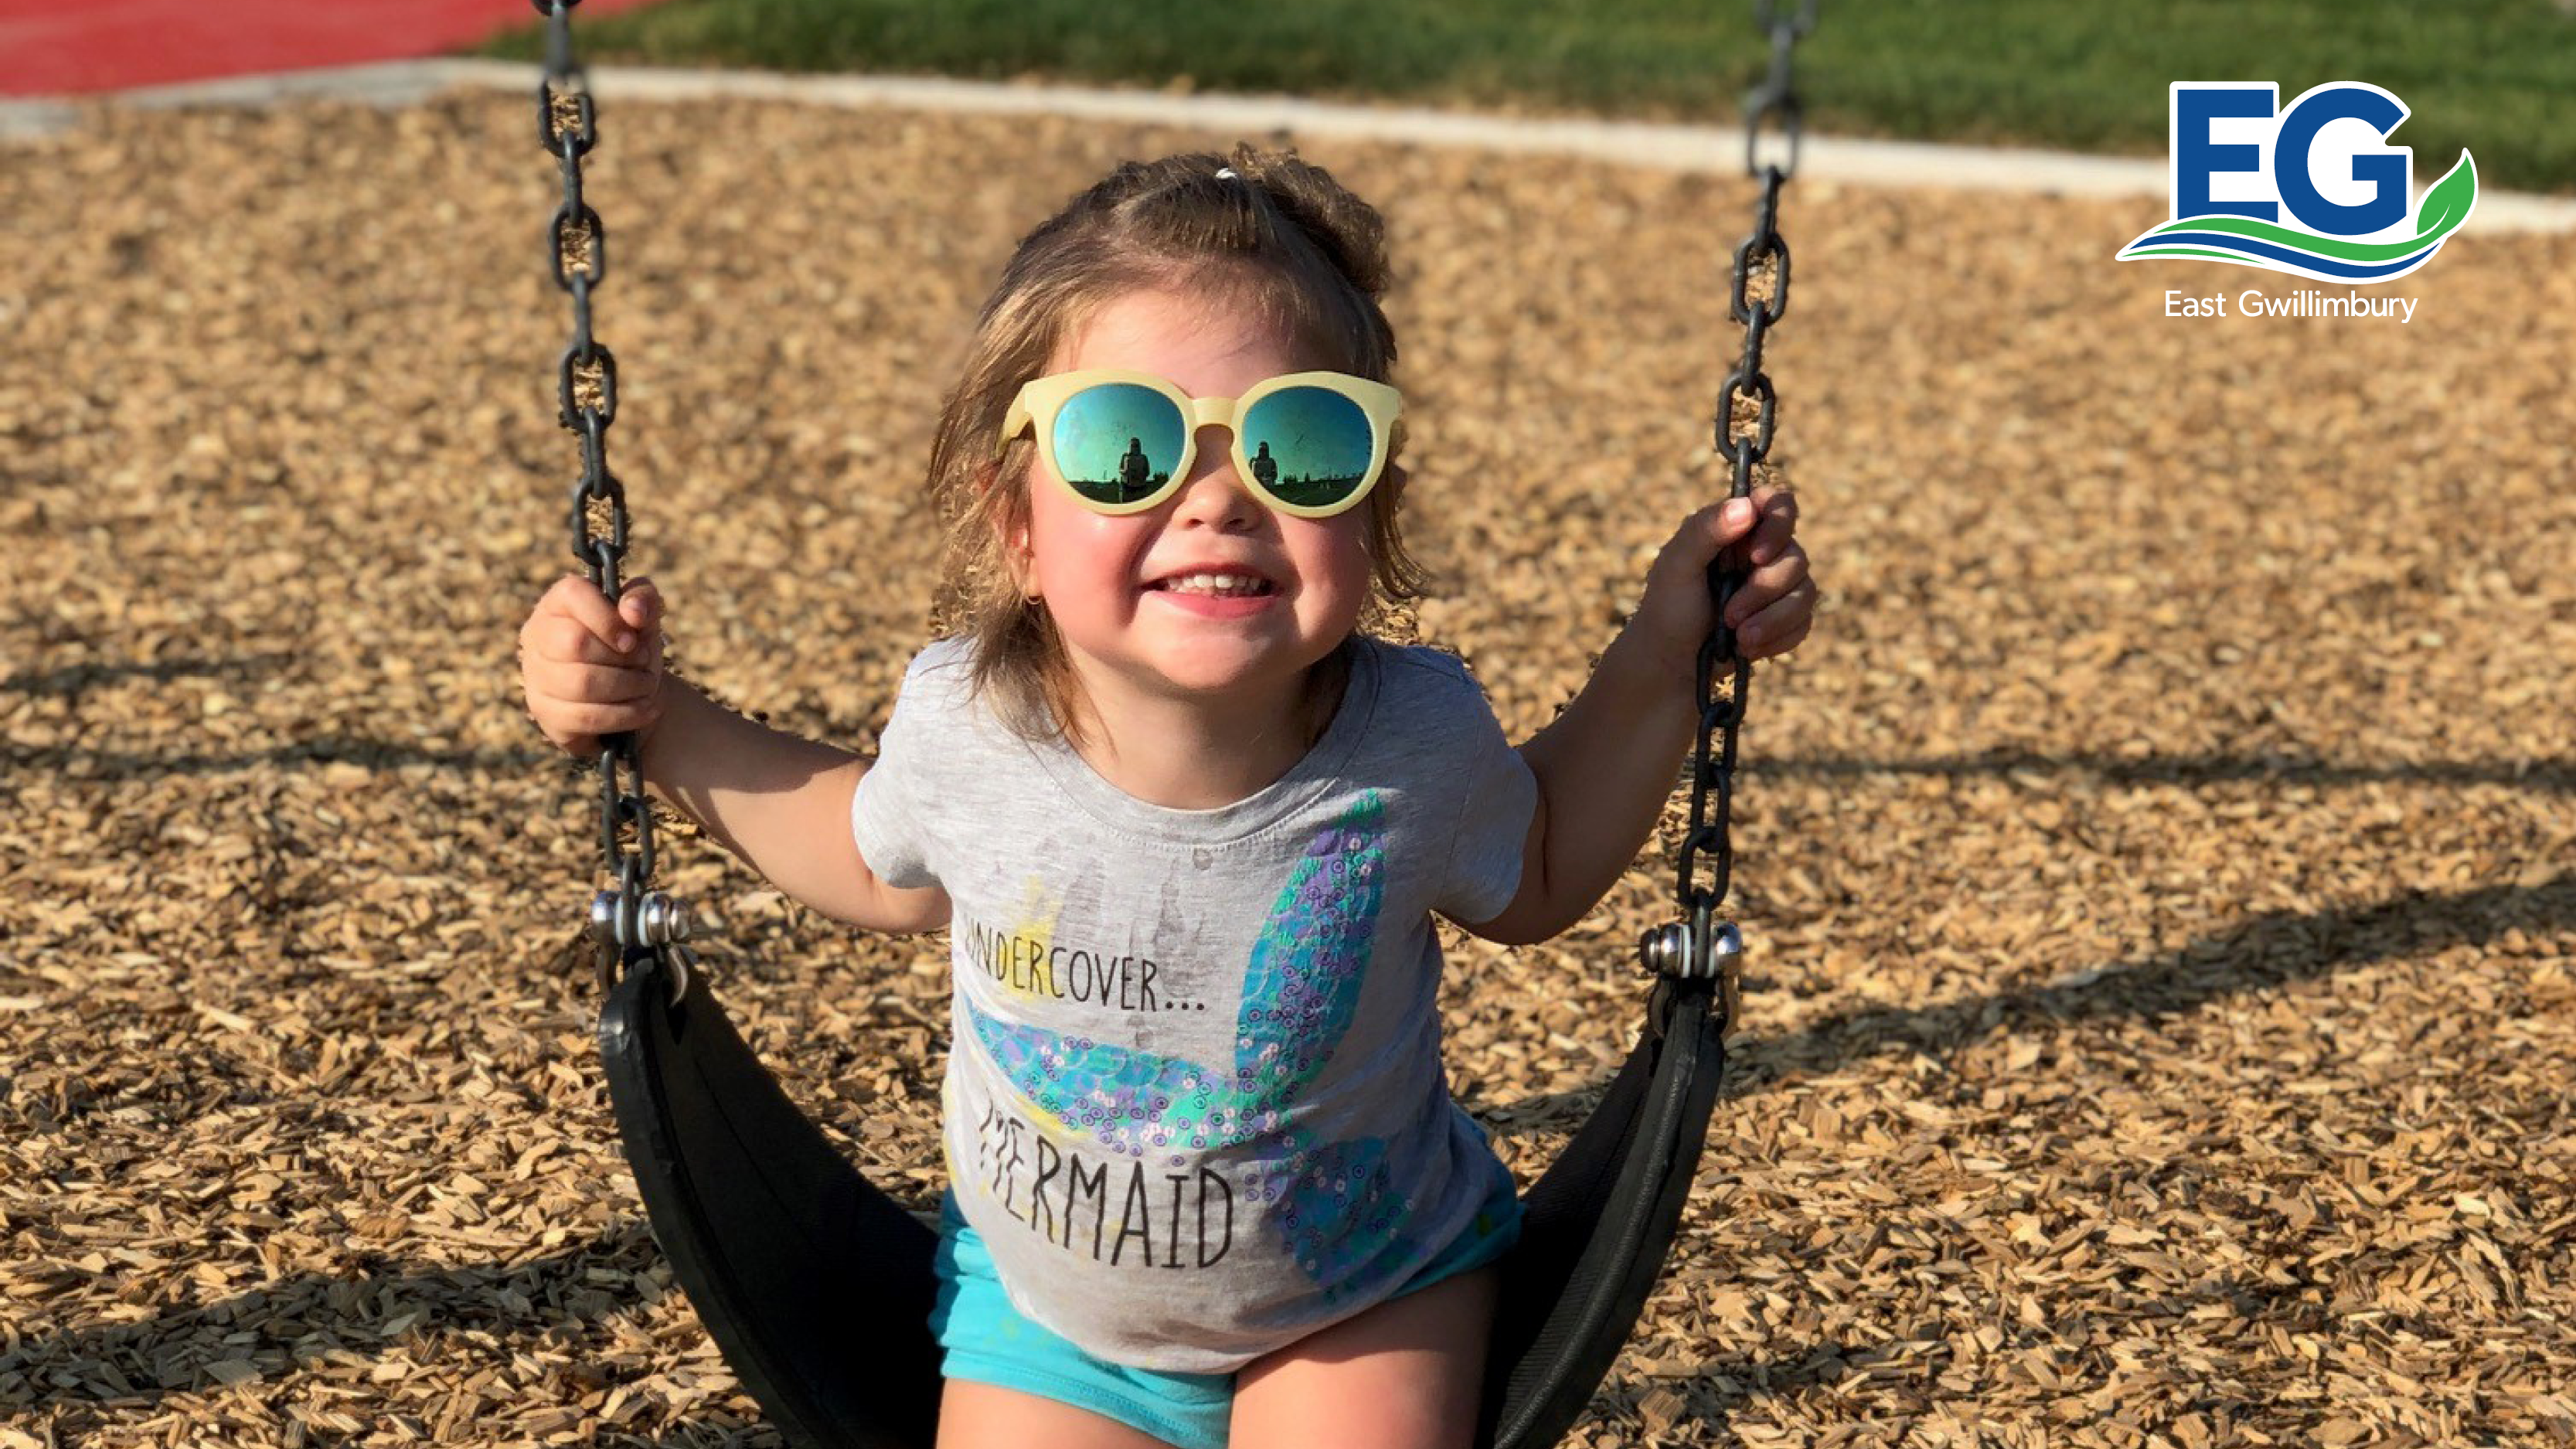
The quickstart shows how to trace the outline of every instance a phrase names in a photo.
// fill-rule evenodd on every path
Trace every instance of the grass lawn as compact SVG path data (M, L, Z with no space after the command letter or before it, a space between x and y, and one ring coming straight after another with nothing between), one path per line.
M624 17L575 18L585 58L657 64L1055 79L1675 119L1731 121L1768 57L1748 0L1298 0L1294 4L1216 7L1184 0L674 0ZM2429 181L2469 148L2487 185L2576 193L2576 0L2178 0L2121 4L2056 0L1826 0L1822 25L1798 50L1798 79L1812 127L1837 134L2028 144L2153 156L2165 153L2167 84L2175 80L2276 80L2284 101L2325 80L2366 80L2395 92L2414 113L2392 139L2415 148L2418 181ZM540 51L535 27L490 46L489 53L533 59Z

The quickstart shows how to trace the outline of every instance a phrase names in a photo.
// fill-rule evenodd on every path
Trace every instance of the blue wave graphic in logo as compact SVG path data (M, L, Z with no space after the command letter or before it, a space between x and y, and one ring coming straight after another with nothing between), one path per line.
M2303 249L2217 233L2161 230L2150 234L2157 244L2151 248L2135 243L2119 255L2121 260L2171 256L2228 261L2292 272L2324 280L2377 281L2398 277L2421 266L2440 250L2440 242L2391 263L2372 265L2346 263Z
M2401 276L2426 264L2475 207L2477 184L2474 162L2465 150L2450 171L2424 194L2415 218L2416 235L2389 243L2349 241L2237 215L2202 215L2170 221L2142 234L2117 254L2120 260L2167 258L2221 261L2290 273L2323 281L2374 282Z

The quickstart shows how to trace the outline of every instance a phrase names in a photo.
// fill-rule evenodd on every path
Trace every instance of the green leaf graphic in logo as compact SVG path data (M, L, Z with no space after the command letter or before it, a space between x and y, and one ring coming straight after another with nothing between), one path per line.
M2212 233L2239 236L2317 260L2357 264L2387 263L2426 257L2468 218L2478 196L2474 159L2464 149L2455 165L2424 194L2415 218L2416 234L2408 239L2385 242L2357 242L2322 236L2247 217L2201 216L2166 222L2142 234L2117 254L2120 260L2160 257L2215 258L2280 268L2281 263L2250 252L2243 254L2210 250L2204 240L2192 245L2152 245L2156 238L2185 232L2203 238Z
M2476 200L2477 186L2474 163L2465 149L2459 160L2443 178L2427 190L2417 211L2416 222L2420 240L2439 240L2466 220Z

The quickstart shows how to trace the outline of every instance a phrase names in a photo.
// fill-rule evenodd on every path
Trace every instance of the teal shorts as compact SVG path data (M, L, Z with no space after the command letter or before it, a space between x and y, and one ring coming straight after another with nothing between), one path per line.
M1096 1358L1020 1314L1009 1301L979 1235L958 1215L952 1195L942 1197L941 1243L935 1260L938 1289L930 1324L943 1351L942 1376L999 1386L1070 1404L1097 1413L1186 1449L1223 1449L1228 1441L1235 1375L1162 1372L1129 1367ZM1522 1216L1517 1197L1505 1197L1479 1222L1418 1272L1395 1297L1499 1260L1519 1238ZM1483 1226L1497 1217L1504 1219L1499 1230Z

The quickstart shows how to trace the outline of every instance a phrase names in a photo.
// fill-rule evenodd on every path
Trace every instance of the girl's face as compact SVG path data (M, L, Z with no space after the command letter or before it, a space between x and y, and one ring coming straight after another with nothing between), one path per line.
M1161 695L1207 695L1278 687L1327 655L1355 628L1371 582L1367 503L1325 520L1308 520L1272 512L1235 470L1224 428L1201 429L1190 476L1171 498L1141 513L1112 517L1087 511L1052 475L1029 478L1030 524L1016 546L1025 591L1043 599L1088 686L1107 674L1138 690ZM1154 289L1128 293L1102 306L1050 362L1049 373L1108 366L1159 374L1193 397L1235 397L1268 376L1337 365L1289 335L1226 302L1223 294ZM1271 585L1265 598L1212 597L1169 587L1192 573L1248 570Z

